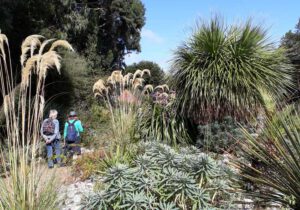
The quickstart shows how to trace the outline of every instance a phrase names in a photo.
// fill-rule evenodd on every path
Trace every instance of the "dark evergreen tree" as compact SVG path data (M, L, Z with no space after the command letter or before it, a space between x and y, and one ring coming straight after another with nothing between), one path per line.
M13 55L19 55L19 47L23 39L28 35L37 33L49 37L54 37L67 39L71 43L78 53L86 57L89 62L91 67L103 70L112 70L116 68L122 68L125 54L135 51L140 51L140 33L142 28L145 23L145 9L140 0L92 0L54 0L50 1L38 0L16 0L12 1L6 0L2 0L0 8L1 15L0 20L0 29L10 38L10 42L13 43L12 52ZM18 63L18 57L14 57L14 63Z
M161 67L156 63L151 61L141 61L138 63L133 63L133 64L126 67L125 72L126 73L133 73L138 69L142 70L145 69L149 69L151 72L151 77L150 77L145 81L148 83L157 86L155 85L163 84L165 81L165 74Z
M282 47L286 48L287 56L295 67L296 70L294 75L294 79L297 84L297 88L296 90L292 90L292 93L290 97L290 102L297 101L299 100L300 96L300 17L298 21L294 30L294 31L291 30L287 32L281 41L281 47Z

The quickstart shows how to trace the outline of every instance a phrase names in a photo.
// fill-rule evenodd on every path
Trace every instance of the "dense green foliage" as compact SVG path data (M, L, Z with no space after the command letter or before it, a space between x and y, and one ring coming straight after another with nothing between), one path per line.
M1 2L0 15L0 30L10 38L13 69L18 83L20 79L20 66L19 47L27 35L32 34L40 34L46 37L54 37L58 39L67 39L71 43L77 54L64 53L66 58L63 62L62 71L62 76L51 72L46 82L45 95L46 100L50 102L46 107L46 111L52 108L56 108L60 114L59 118L64 121L66 114L70 109L85 110L92 104L92 95L90 91L97 76L105 74L106 71L114 70L119 64L123 62L125 54L134 51L140 51L140 32L145 20L145 10L143 4L138 0L130 0L125 2L120 0L104 0L96 2L94 1L56 0L52 1L32 0L20 0L10 1L5 0ZM0 109L0 120L2 125L2 113ZM0 106L3 100L0 96Z
M246 132L247 139L241 144L244 158L249 160L253 164L249 165L250 164L244 161L237 161L237 165L243 179L251 182L258 189L248 193L251 194L250 195L261 199L266 202L276 202L294 209L300 209L300 175L300 169L299 165L300 157L300 129L299 125L300 119L298 114L290 106L289 108L278 114L271 119L266 123L266 127L262 133L258 138L255 138L250 134Z
M236 152L237 148L239 147L239 143L244 137L241 125L235 122L233 118L229 117L225 117L222 121L216 121L209 123L205 125L198 125L198 135L196 143L197 147L201 148L203 151L207 151L219 153L227 152L231 153L232 152Z
M9 1L5 0L1 5L0 29L10 37L15 46L19 46L25 37L31 34L38 34L60 38L68 39L75 49L88 60L92 68L110 70L123 62L125 53L136 51L140 51L140 33L141 29L145 23L145 10L143 4L138 0L131 0L127 1L117 0L102 0L97 2L85 0L80 1L70 0L56 0L52 1L34 0L26 1L22 0ZM13 54L19 50L16 48L12 48ZM18 58L16 56L13 63L17 63Z
M192 147L188 148L181 148L178 152L166 145L154 143L147 143L140 146L140 155L135 158L132 165L118 164L110 167L104 175L103 181L106 189L86 198L84 209L140 209L158 209L162 210L167 209L200 209L217 207L221 208L234 208L233 202L237 195L233 190L231 181L229 179L228 168L205 154L201 153L196 149Z
M160 141L166 144L172 145L174 146L178 144L185 144L189 142L189 138L183 119L175 113L174 105L172 102L166 105L144 103L140 113L137 117L136 125L140 140L148 141L149 140L156 141Z
M285 47L287 56L289 58L294 65L296 69L296 72L294 76L295 81L297 84L297 89L293 91L290 97L290 101L298 101L300 93L299 91L300 85L300 72L299 74L300 68L300 19L299 19L294 31L288 31L282 39L281 42L281 47Z
M126 67L125 72L128 73L133 73L138 69L142 70L145 69L149 69L151 72L151 77L148 78L147 77L145 82L148 84L151 84L155 86L159 85L164 83L165 74L163 70L157 63L150 61L141 61L138 63L134 63Z
M281 46L285 47L287 50L287 54L294 64L298 66L298 70L300 67L300 19L299 19L294 31L288 31L282 39L281 42Z
M173 84L177 94L179 111L186 114L197 123L205 123L228 115L237 117L239 119L244 119L251 114L253 115L259 106L264 106L264 101L261 92L264 91L277 96L283 93L287 87L292 87L290 71L290 67L287 62L281 51L275 51L274 47L266 39L266 31L260 26L255 26L249 21L243 25L238 25L226 26L220 18L217 17L212 19L207 23L203 23L197 26L190 39L177 49L173 61Z

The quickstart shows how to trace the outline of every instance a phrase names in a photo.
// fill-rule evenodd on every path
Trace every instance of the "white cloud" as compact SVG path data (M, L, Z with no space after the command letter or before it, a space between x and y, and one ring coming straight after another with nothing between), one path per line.
M163 38L161 37L157 34L151 30L149 29L142 29L142 33L141 34L142 38L148 39L150 41L154 43L161 43L163 42Z

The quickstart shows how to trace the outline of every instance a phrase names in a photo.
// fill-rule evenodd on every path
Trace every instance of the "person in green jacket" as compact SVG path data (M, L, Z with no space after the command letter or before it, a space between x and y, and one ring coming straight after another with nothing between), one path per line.
M68 117L68 119L64 127L64 135L65 145L68 151L70 151L70 149L73 153L77 153L79 155L81 154L80 141L80 133L84 132L83 131L83 127L81 122L77 117L77 115L75 111L71 111ZM71 145L75 145L76 146L71 146Z

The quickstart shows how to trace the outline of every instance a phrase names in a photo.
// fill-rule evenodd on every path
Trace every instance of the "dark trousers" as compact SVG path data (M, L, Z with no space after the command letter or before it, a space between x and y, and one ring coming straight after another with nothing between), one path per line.
M67 154L72 155L74 154L81 155L80 139L80 137L78 137L75 142L66 141L65 150L65 154L67 157Z

